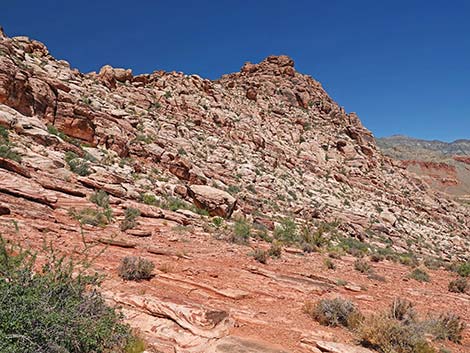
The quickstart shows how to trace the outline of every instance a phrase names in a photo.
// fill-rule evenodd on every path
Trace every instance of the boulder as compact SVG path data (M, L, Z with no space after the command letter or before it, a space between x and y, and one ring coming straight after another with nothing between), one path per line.
M218 216L226 218L230 217L234 210L236 205L236 199L228 193L224 191L210 186L204 185L191 185L188 189L189 194L192 198L195 205L200 208L207 210L211 216Z
M317 341L316 343L318 348L322 351L324 352L337 353L373 353L373 351L369 350L369 349L358 346L351 345L347 344L332 342L321 341Z

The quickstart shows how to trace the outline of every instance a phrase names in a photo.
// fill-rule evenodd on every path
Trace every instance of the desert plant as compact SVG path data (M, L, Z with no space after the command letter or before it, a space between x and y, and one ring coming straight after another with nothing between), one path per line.
M88 208L82 209L78 211L76 209L72 208L69 212L70 215L77 220L82 224L86 224L94 226L99 226L103 227L110 223L112 216L111 209L106 209L102 210L93 208Z
M360 316L359 312L355 305L351 301L340 298L336 298L332 299L322 299L314 304L308 303L304 306L304 311L310 316L321 324L327 326L339 326L350 327L354 326L353 322Z
M327 268L327 269L334 270L336 269L336 265L330 258L326 258L324 261L324 263Z
M350 237L340 237L337 239L338 243L338 248L356 257L362 257L370 251L370 246L365 243L361 242L360 240Z
M470 275L470 262L465 262L467 263L463 263L459 264L456 268L456 271L460 276L465 277L469 277Z
M121 322L121 315L112 308L108 306L96 288L100 283L100 277L96 275L84 275L73 263L51 252L41 269L35 262L36 256L17 247L8 247L4 239L0 237L0 352L44 353L57 352L81 353L90 352L102 353L109 352L125 352L134 346L137 339L133 338L130 328ZM133 350L140 353L142 350Z
M148 193L145 193L141 194L141 201L146 204L151 205L157 205L159 204L158 200L155 195Z
M451 281L448 286L448 290L451 292L458 293L465 293L468 288L468 281L464 278L463 277Z
M411 323L416 321L416 312L413 303L405 299L400 298L396 298L392 303L390 309L390 318L407 323Z
M254 259L259 262L263 264L266 264L268 259L268 252L264 250L260 249L256 249L253 254Z
M72 172L81 176L87 176L91 174L91 169L90 171L88 162L81 158L76 154L74 152L68 151L65 154L64 158L69 167Z
M21 162L21 155L20 155L12 150L9 137L9 131L5 128L2 126L0 126L0 157L13 160L17 162Z
M456 343L460 343L462 339L462 333L465 328L465 324L460 318L460 317L452 313L448 313L446 314L442 314L425 322L426 327L428 332L432 334L436 339L441 340L449 340Z
M273 241L268 251L268 255L273 258L280 258L282 254L282 245L281 243L277 241Z
M123 231L136 227L137 223L136 219L140 216L140 211L137 209L130 207L129 207L125 209L124 219L121 221L120 228Z
M371 267L367 261L361 259L357 259L354 263L354 269L359 272L364 273L368 273L372 271Z
M328 244L328 239L323 235L326 231L322 225L318 226L316 230L313 230L313 227L308 224L302 226L299 233L300 242L305 252L310 252L315 251L324 246Z
M295 242L299 240L299 235L297 230L297 226L295 222L295 221L290 218L285 218L281 221L280 225L276 226L274 232L274 238L287 243L291 243Z
M251 227L249 223L245 220L243 219L239 219L237 220L236 220L232 228L232 232L230 237L230 241L236 243L241 244L245 244L248 242L251 235Z
M90 196L90 201L94 203L98 206L104 208L108 208L110 207L109 202L109 196L104 190L101 190L97 191Z
M135 280L133 281L147 280L151 278L155 265L150 261L140 257L131 256L127 256L122 259L118 269L119 276L126 280Z
M216 228L220 228L222 225L224 221L225 220L221 217L217 216L212 219L212 222Z
M384 260L385 258L386 257L382 254L378 253L375 253L370 256L370 260L373 262L380 262Z
M409 277L416 280L416 281L423 282L428 282L430 281L430 277L428 273L425 271L419 268L415 268L409 275Z
M366 347L374 349L382 353L435 353L434 349L427 341L425 337L425 333L419 325L407 325L400 321L392 318L386 315L375 315L364 320L358 328L358 337L361 344Z

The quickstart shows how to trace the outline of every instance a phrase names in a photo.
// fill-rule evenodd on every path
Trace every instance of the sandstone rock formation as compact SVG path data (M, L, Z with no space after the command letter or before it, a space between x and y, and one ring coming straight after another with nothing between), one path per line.
M404 256L412 253L419 259L433 258L448 262L470 260L470 209L431 189L421 178L407 171L404 165L380 153L372 136L354 113L348 113L330 98L318 81L295 70L293 60L286 56L270 56L258 64L246 63L240 71L213 81L194 75L159 71L135 77L131 71L104 66L99 73L83 74L64 61L53 58L43 44L25 37L8 38L0 30L0 235L40 251L42 243L51 243L70 257L80 257L86 250L95 261L94 268L108 277L102 286L109 301L122 305L127 322L141 331L151 349L160 352L312 352L350 349L330 342L354 343L350 335L340 329L321 327L301 311L305 301L340 294L357 302L367 312L382 310L396 295L413 298L422 312L431 309L457 311L469 322L469 296L449 294L441 281L418 285L406 277L407 267L387 261L373 266L388 280L384 283L352 271L354 259L346 254L333 271L325 274L324 255L291 244L283 249L281 258L256 267L253 252L271 246L262 239L272 240L274 228L289 218L300 227L331 236L332 246L338 248L345 239ZM122 282L116 271L122 256L146 256L157 264L155 277L146 283ZM234 225L230 217L234 213L261 232L248 246L219 240ZM108 194L106 206L91 201L100 189ZM452 275L442 270L433 270L433 278L449 281ZM464 353L470 341L467 333L462 346L451 346L454 352ZM221 222L205 215L200 208L227 219Z

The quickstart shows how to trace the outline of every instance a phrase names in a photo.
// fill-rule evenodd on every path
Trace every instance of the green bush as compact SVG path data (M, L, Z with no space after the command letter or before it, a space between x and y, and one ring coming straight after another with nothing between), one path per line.
M428 273L425 271L419 268L415 268L409 275L409 277L416 280L416 281L423 282L428 282L430 281L430 277Z
M96 204L96 205L105 209L110 207L109 200L109 195L103 190L99 190L91 195L90 197L90 201Z
M140 215L140 210L130 207L125 209L124 218L121 222L120 227L121 231L127 231L125 230L131 229L137 226L137 219Z
M83 176L87 176L91 174L91 169L90 171L88 162L81 158L76 154L74 152L68 151L65 154L64 158L69 167L72 172L78 175Z
M141 194L141 200L144 204L151 205L158 205L159 203L159 202L155 195L147 193L143 193L145 194Z
M465 262L467 263L463 263L457 266L456 271L460 276L465 277L469 277L470 275L470 262Z
M130 256L122 258L118 271L120 277L126 280L132 280L136 281L145 280L152 278L152 272L154 269L155 265L150 261L140 257Z
M73 275L76 270L73 264L51 253L48 260L40 271L36 271L35 256L18 248L8 247L0 236L0 353L20 352L25 353L83 353L128 352L127 348L133 346L136 340L132 335L130 328L121 322L121 315L112 308L107 306L99 292L95 289L99 282L99 276Z
M274 231L274 238L286 243L291 243L295 242L299 240L299 236L297 228L295 221L289 218L286 218L281 221L280 225L276 226L275 230Z
M249 223L245 220L243 219L239 219L234 223L230 240L232 242L240 244L245 244L248 242L251 235L251 227Z
M357 239L350 237L341 237L338 239L339 245L338 243L338 248L356 257L362 257L370 251L370 247L366 244Z
M0 157L8 159L10 159L17 162L21 162L21 155L20 155L12 150L11 147L9 137L9 133L7 129L2 126L0 126Z

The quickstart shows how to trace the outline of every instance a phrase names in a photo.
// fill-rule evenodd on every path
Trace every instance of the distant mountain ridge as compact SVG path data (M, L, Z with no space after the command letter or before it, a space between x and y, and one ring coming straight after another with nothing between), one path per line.
M404 166L410 171L422 176L435 189L460 197L468 198L470 194L470 139L461 139L451 142L447 142L436 140L428 140L418 139L402 135L393 135L393 136L382 138L376 138L377 145L384 155L403 161Z
M403 135L393 135L393 136L376 139L378 147L386 154L389 155L388 149L397 149L404 152L408 149L412 149L413 153L416 150L427 150L440 153L446 156L461 155L470 155L470 139L459 139L452 142L447 142L436 140L429 140L419 139Z

